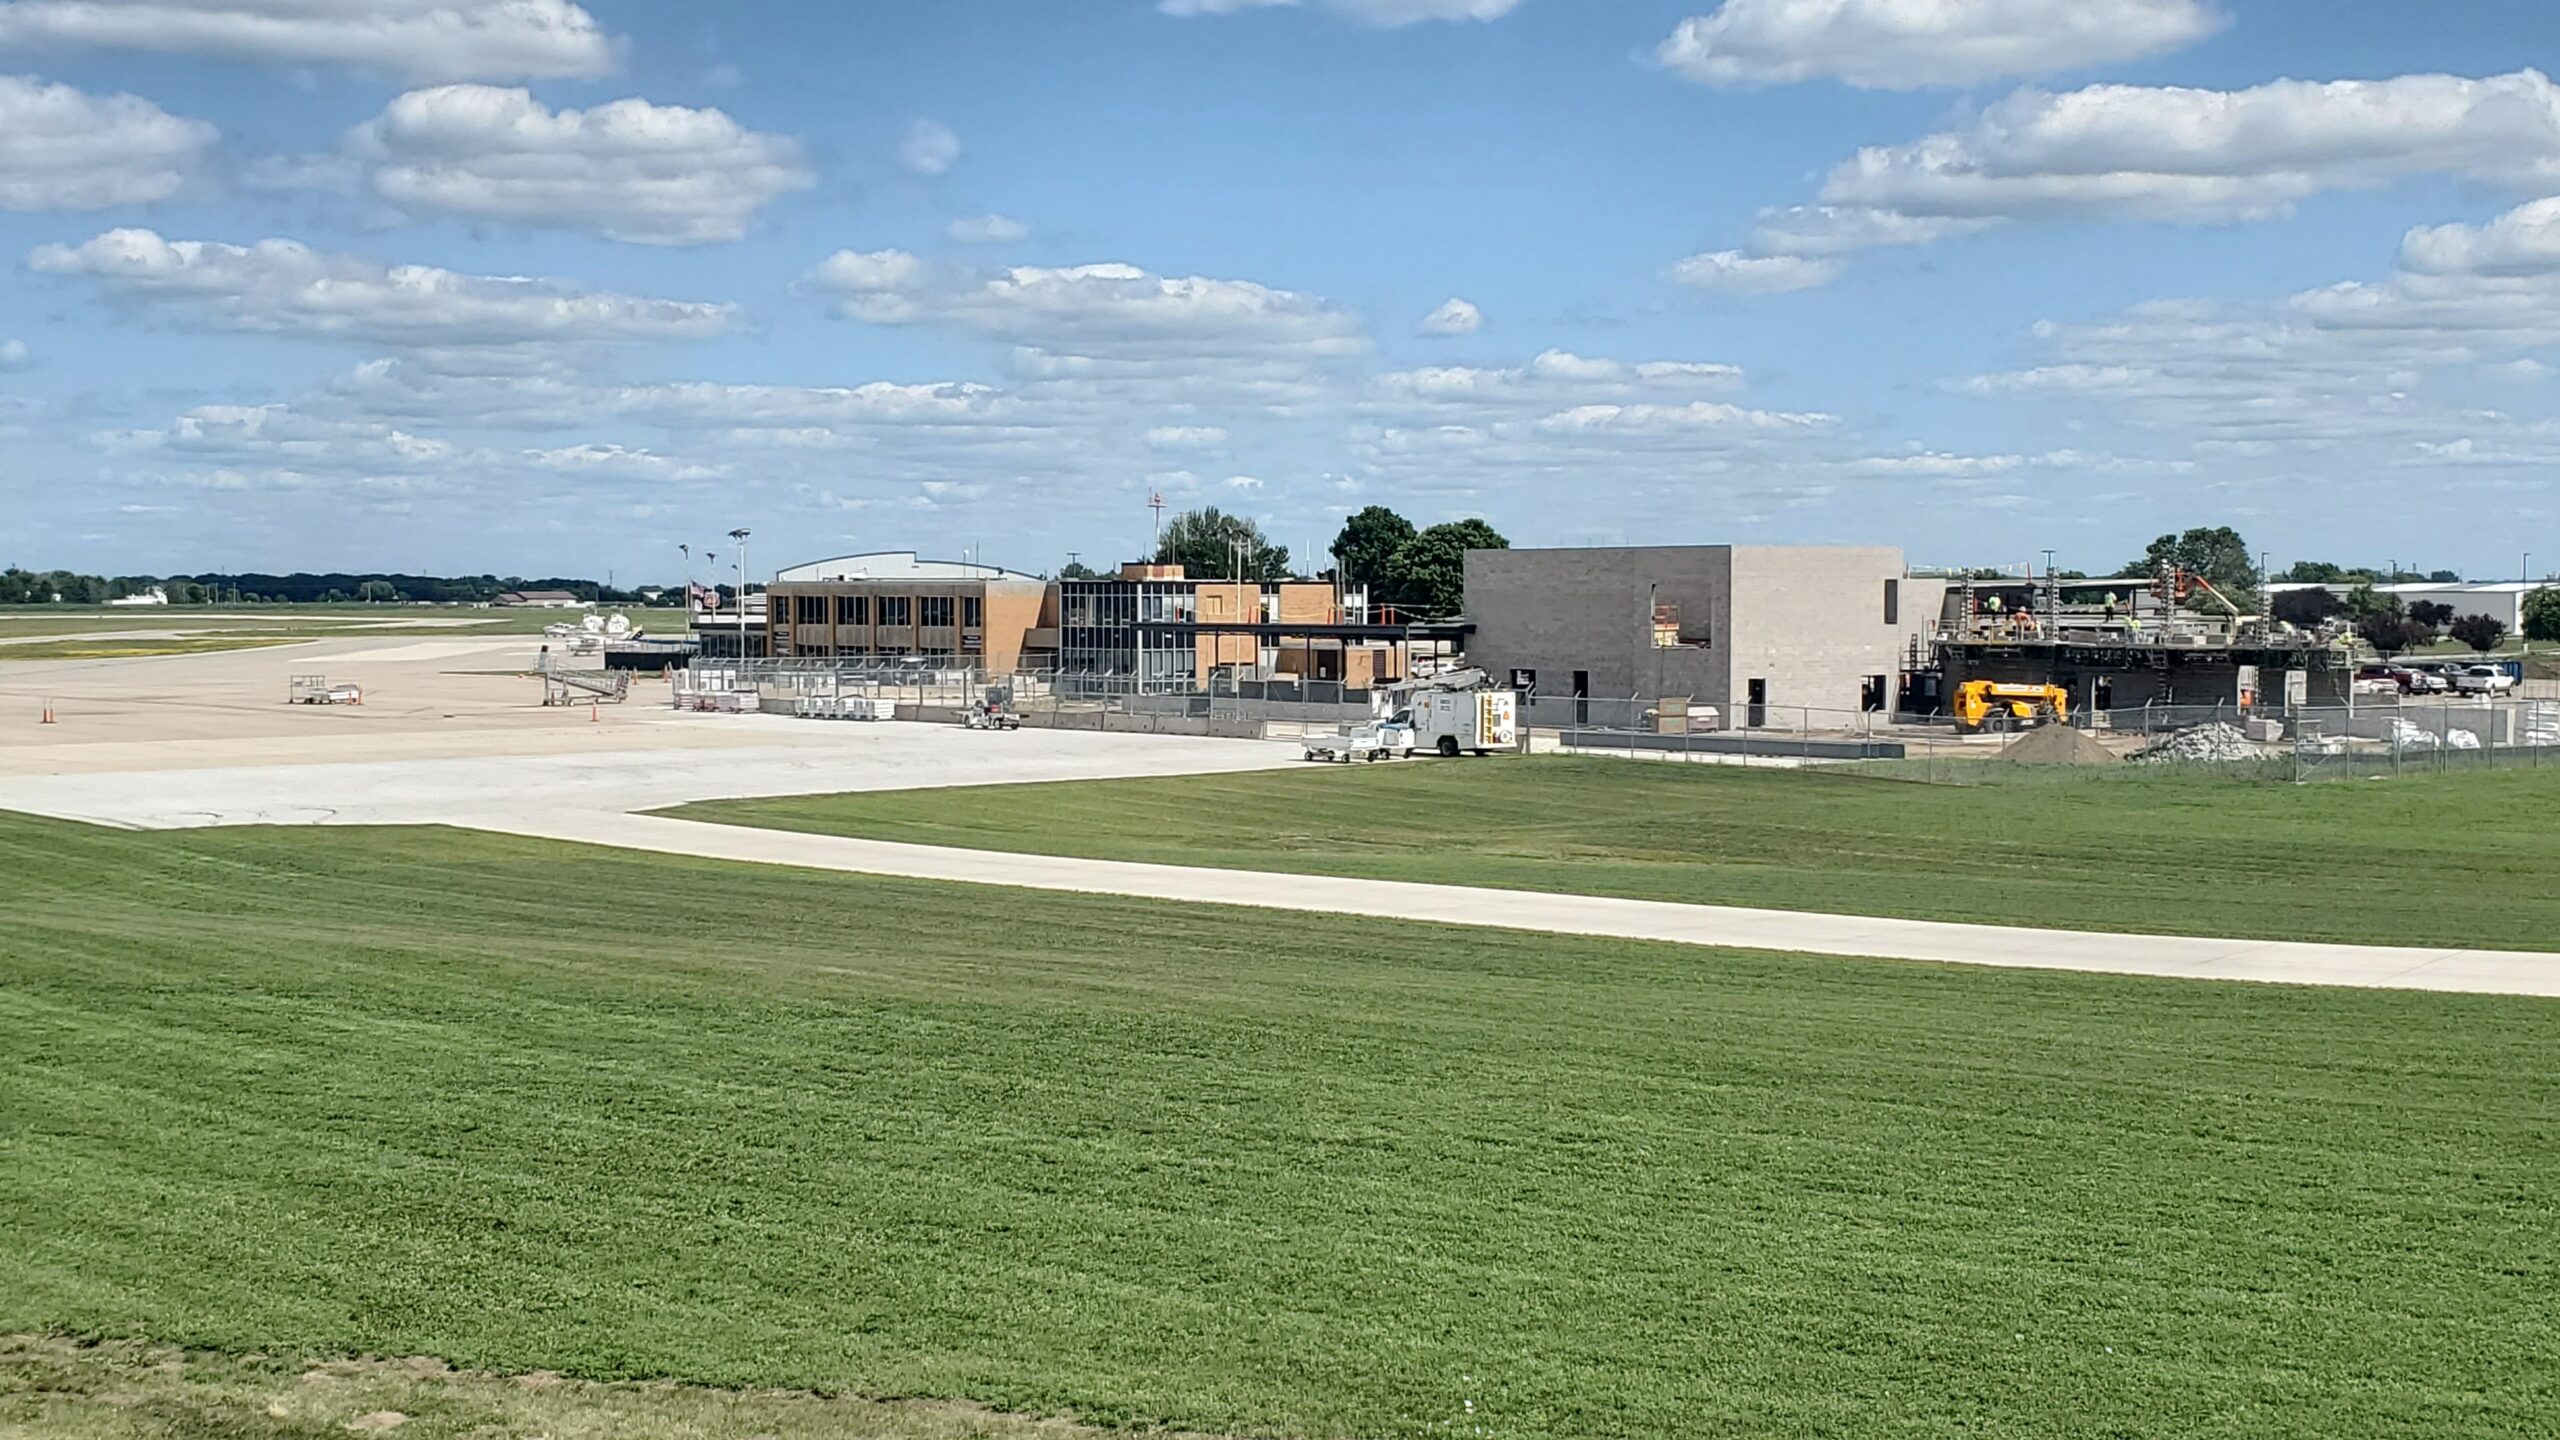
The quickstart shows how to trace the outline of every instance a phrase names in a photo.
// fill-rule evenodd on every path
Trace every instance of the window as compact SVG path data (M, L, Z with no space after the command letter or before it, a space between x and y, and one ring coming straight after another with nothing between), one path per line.
M954 602L950 596L925 596L920 601L921 612L920 621L923 626L947 628L953 624Z
M963 596L961 600L961 623L964 628L981 628L983 624L983 599L978 596Z
M870 622L871 601L868 595L854 595L845 598L839 623L851 626L867 626Z
M1883 620L1888 625L1899 625L1899 578L1889 578L1884 581L1884 589Z
M879 600L880 624L884 626L902 627L911 624L911 599L904 596L883 596Z

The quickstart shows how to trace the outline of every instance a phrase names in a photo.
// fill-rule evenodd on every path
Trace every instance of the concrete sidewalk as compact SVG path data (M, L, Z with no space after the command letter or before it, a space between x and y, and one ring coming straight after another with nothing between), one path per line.
M2202 979L2313 984L2560 997L2560 954L2278 942L2063 931L1836 915L979 851L719 825L634 814L564 812L514 818L482 817L461 823L502 833L732 861L927 879L1649 941L1831 955Z

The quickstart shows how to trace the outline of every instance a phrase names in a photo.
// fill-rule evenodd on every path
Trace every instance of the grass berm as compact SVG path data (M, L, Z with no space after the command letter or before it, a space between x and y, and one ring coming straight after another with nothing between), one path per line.
M2526 950L2560 950L2560 865L2548 818L2560 809L2560 767L2302 786L2151 767L2023 767L1967 762L2002 783L1933 785L1827 773L1552 756L1145 779L704 802L669 812L686 818L971 848L1839 913L2099 931Z
M2527 1436L2560 1413L2558 1005L2490 997L2214 984L1746 954L733 866L426 828L119 832L0 817L0 1333L128 1337L237 1359L425 1356L477 1372L967 1400L1002 1410L1262 1435L2273 1437ZM163 1435L298 1435L207 1393L124 1411ZM687 1434L674 1411L612 1434ZM13 1422L44 1399L0 1395Z

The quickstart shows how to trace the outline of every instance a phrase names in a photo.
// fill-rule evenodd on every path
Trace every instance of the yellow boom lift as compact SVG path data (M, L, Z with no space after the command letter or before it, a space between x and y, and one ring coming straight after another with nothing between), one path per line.
M1973 680L1958 686L1954 700L1954 712L1961 728L1967 731L2003 730L2064 721L2068 714L2068 693L2059 686Z

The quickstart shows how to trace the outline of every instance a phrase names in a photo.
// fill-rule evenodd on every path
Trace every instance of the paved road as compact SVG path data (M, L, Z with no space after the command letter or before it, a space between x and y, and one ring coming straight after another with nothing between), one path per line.
M719 859L851 872L1594 936L1805 953L2204 979L2279 982L2560 997L2560 954L2365 946L2089 933L1833 915L977 851L734 827L640 815L560 811L540 816L476 821L477 828L544 838Z

